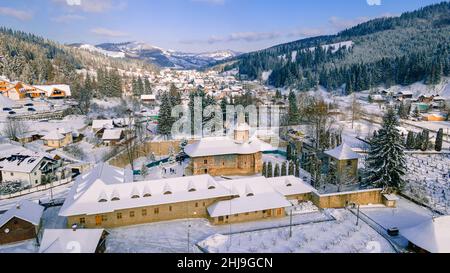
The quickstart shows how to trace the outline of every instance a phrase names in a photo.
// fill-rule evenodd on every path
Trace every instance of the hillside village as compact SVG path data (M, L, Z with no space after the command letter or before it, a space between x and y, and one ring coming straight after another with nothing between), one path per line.
M105 55L102 51L61 45L24 33L0 28L0 35L16 47L0 47L0 94L0 253L345 253L450 253L450 82L448 53L446 48L437 47L438 65L429 58L412 70L404 68L415 59L415 53L403 58L390 56L404 71L395 71L396 77L386 84L382 67L395 68L386 60L357 64L326 70L324 65L338 60L355 61L350 56L360 54L362 38L355 34L367 31L363 24L334 36L327 36L312 48L309 40L283 45L270 50L225 59L198 70L159 67L122 55L118 58ZM34 56L20 59L21 65L15 65L15 51ZM321 71L310 72L315 62L324 63ZM347 39L340 40L340 35L356 38L355 42ZM400 16L394 27L405 24ZM254 58L264 59L257 66ZM373 83L370 73L378 75ZM450 7L444 3L435 9ZM366 26L371 29L373 22L369 21Z
M76 115L68 110L80 103L71 97L70 87L63 85L37 86L2 78L2 135L0 167L1 171L1 202L3 228L8 227L10 236L3 236L0 251L18 251L61 252L64 248L47 247L49 241L46 226L68 229L68 236L93 236L98 245L88 247L92 252L125 251L117 248L117 237L131 225L146 224L155 228L170 220L178 220L182 227L188 218L200 228L205 220L218 227L226 225L246 233L259 226L278 226L281 234L286 227L285 219L291 217L295 223L318 217L324 221L349 221L354 209L362 210L369 219L371 213L384 215L378 224L390 223L392 211L417 214L417 224L428 215L448 215L448 210L449 148L447 112L449 87L446 81L432 89L424 85L372 90L347 97L337 96L321 90L296 96L294 104L300 109L309 99L327 104L324 120L331 136L317 159L314 151L316 145L314 127L306 120L297 125L286 124L277 135L260 135L247 124L237 123L231 137L177 140L162 138L158 133L163 94L177 93L182 104L188 107L192 90L200 89L215 101L248 97L254 103L265 106L292 105L292 93L288 90L266 87L255 81L241 81L231 74L165 69L149 78L152 94L136 95L125 88L123 99L94 99L91 106L96 110L96 114ZM405 190L398 196L364 184L364 165L373 133L381 127L383 113L394 106L402 117L399 127L407 147L407 140L427 133L427 144L419 143L407 148L408 170L416 173L408 178ZM391 244L385 251L416 251L413 237L409 245L387 234L394 226L385 226L385 231L375 230L372 235ZM211 238L199 237L199 241L192 241L189 251L217 251L217 235L211 231ZM30 226L26 236L22 231L15 233L6 217L21 218L21 225ZM78 229L86 229L86 235L69 233ZM159 250L137 247L132 252ZM281 107L283 113L290 116L292 109ZM346 207L351 214L339 220ZM278 146L272 146L274 136L279 140ZM255 247L256 252L272 249ZM42 221L31 220L26 217L39 217ZM30 239L15 246L10 243ZM119 108L128 105L131 109L124 111ZM369 221L364 229L374 228ZM110 239L115 248L107 248ZM441 137L441 146L434 144ZM330 178L331 167L335 176Z

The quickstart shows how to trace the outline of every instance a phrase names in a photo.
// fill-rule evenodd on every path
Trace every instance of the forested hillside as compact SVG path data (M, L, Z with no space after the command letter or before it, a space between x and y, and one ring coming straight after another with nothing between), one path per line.
M403 14L399 17L380 18L359 25L334 35L310 38L277 46L264 50L243 55L235 59L225 69L239 68L240 74L242 78L266 80L268 84L278 87L292 87L305 90L321 85L331 90L342 87L348 93L369 89L382 84L389 86L396 84L406 85L423 80L428 84L435 84L439 82L442 76L450 76L450 2L445 2L429 6L416 11Z
M102 95L121 96L122 90L121 80L128 77L125 72L144 71L151 71L155 69L152 65L146 64L142 61L125 59L121 60L108 57L104 55L62 45L35 35L4 28L0 28L0 75L4 75L12 80L20 80L30 84L59 83L65 83L71 85L74 97L78 96L81 88L85 85L87 79L89 87L95 88L96 93ZM94 75L99 74L101 82L109 82L114 88L99 83L98 89L95 83L94 77L86 78L87 71L95 72Z

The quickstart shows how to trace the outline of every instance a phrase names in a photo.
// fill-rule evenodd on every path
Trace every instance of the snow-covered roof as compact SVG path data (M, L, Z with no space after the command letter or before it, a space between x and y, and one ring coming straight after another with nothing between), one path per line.
M27 200L23 200L15 206L3 214L0 215L0 228L3 226L15 217L21 219L30 223L36 226L38 226L44 210L44 208L38 204Z
M0 108L2 108L1 111L4 108L14 108L17 104L12 100L7 97L0 94Z
M242 155L274 150L274 148L269 144L262 141L255 137L251 138L248 142L243 143L239 143L235 142L232 138L226 137L211 137L209 138L203 138L199 141L193 144L186 146L185 151L186 154L191 157L209 156L216 155L238 154L242 154Z
M384 194L383 196L387 199L385 200L392 201L398 201L399 199L399 197L397 195L393 194Z
M120 140L122 135L122 129L108 129L104 131L102 138L104 140Z
M60 212L60 216L83 215L90 215L111 212L125 209L183 202L216 198L230 196L230 192L218 183L209 175L156 180L130 183L132 181L123 181L123 175L119 169L108 167L107 171L109 176L119 181L114 182L109 179L98 178L98 166L94 169L94 173L89 173L80 177L70 191Z
M156 100L156 96L154 95L141 95L141 100Z
M39 250L39 253L95 253L95 252L104 232L104 229L75 229L77 230L69 229L45 229L44 232Z
M317 190L313 188L313 187L305 182L301 179L294 176L284 176L286 177L281 177L267 178L267 180L271 186L273 186L276 191L286 196L294 195L303 194L314 192Z
M415 245L431 253L450 253L450 216L445 216L436 218L425 222L416 226L407 229L401 230L401 234L407 239Z
M113 120L93 120L92 127L92 129L98 129L109 128L113 128Z
M362 157L362 156L352 150L352 148L345 143L343 143L343 144L331 150L325 151L325 154L338 160L349 160L358 159Z
M39 155L34 156L32 155L27 155L15 154L7 157L0 158L0 171L16 172L25 173L29 173L33 172L36 168L41 166L44 160L52 161L52 159L45 156Z
M46 134L42 139L45 140L61 140L65 138L65 135L71 133L71 131L63 128L58 128L55 130L53 130Z
M45 92L47 97L50 97L56 89L57 90L64 91L66 96L71 96L71 90L69 85L66 85L63 84L59 85L35 85L34 87Z
M253 212L287 207L291 206L291 204L281 193L277 192L267 180L263 177L255 177L257 178L241 179L219 182L226 187L235 196L239 196L239 197L229 200L218 202L208 207L208 212L211 217L216 217L230 215Z

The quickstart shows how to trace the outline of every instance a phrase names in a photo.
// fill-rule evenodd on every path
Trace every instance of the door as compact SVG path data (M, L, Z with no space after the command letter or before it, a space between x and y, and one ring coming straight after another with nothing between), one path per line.
M101 226L102 224L102 217L100 216L96 216L95 219L96 222L96 226Z
M219 223L223 223L224 222L224 218L225 217L222 216L218 217L218 219Z

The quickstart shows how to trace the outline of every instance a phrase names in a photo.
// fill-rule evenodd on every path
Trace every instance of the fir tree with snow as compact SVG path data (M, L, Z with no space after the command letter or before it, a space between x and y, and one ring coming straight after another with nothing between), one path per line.
M289 94L289 110L288 115L289 125L298 125L300 121L300 114L297 102L297 98L294 92L292 90Z
M287 174L287 163L285 162L283 162L281 166L281 176L286 176Z
M383 119L383 127L378 132L377 136L372 139L370 146L368 157L366 161L366 170L368 175L367 179L370 184L377 187L382 187L390 191L400 191L403 187L405 183L403 177L406 172L406 158L405 158L403 142L398 126L399 126L399 120L392 108L387 110L387 112Z
M274 173L274 177L280 177L280 166L281 165L277 164L276 163Z
M269 178L273 177L273 166L272 162L269 162L267 166L267 176L265 177Z
M163 93L162 95L160 108L158 120L158 133L166 137L170 135L171 134L172 126L174 122L174 119L171 114L172 112L170 99L167 93Z
M263 162L262 171L262 176L267 177L267 162Z

